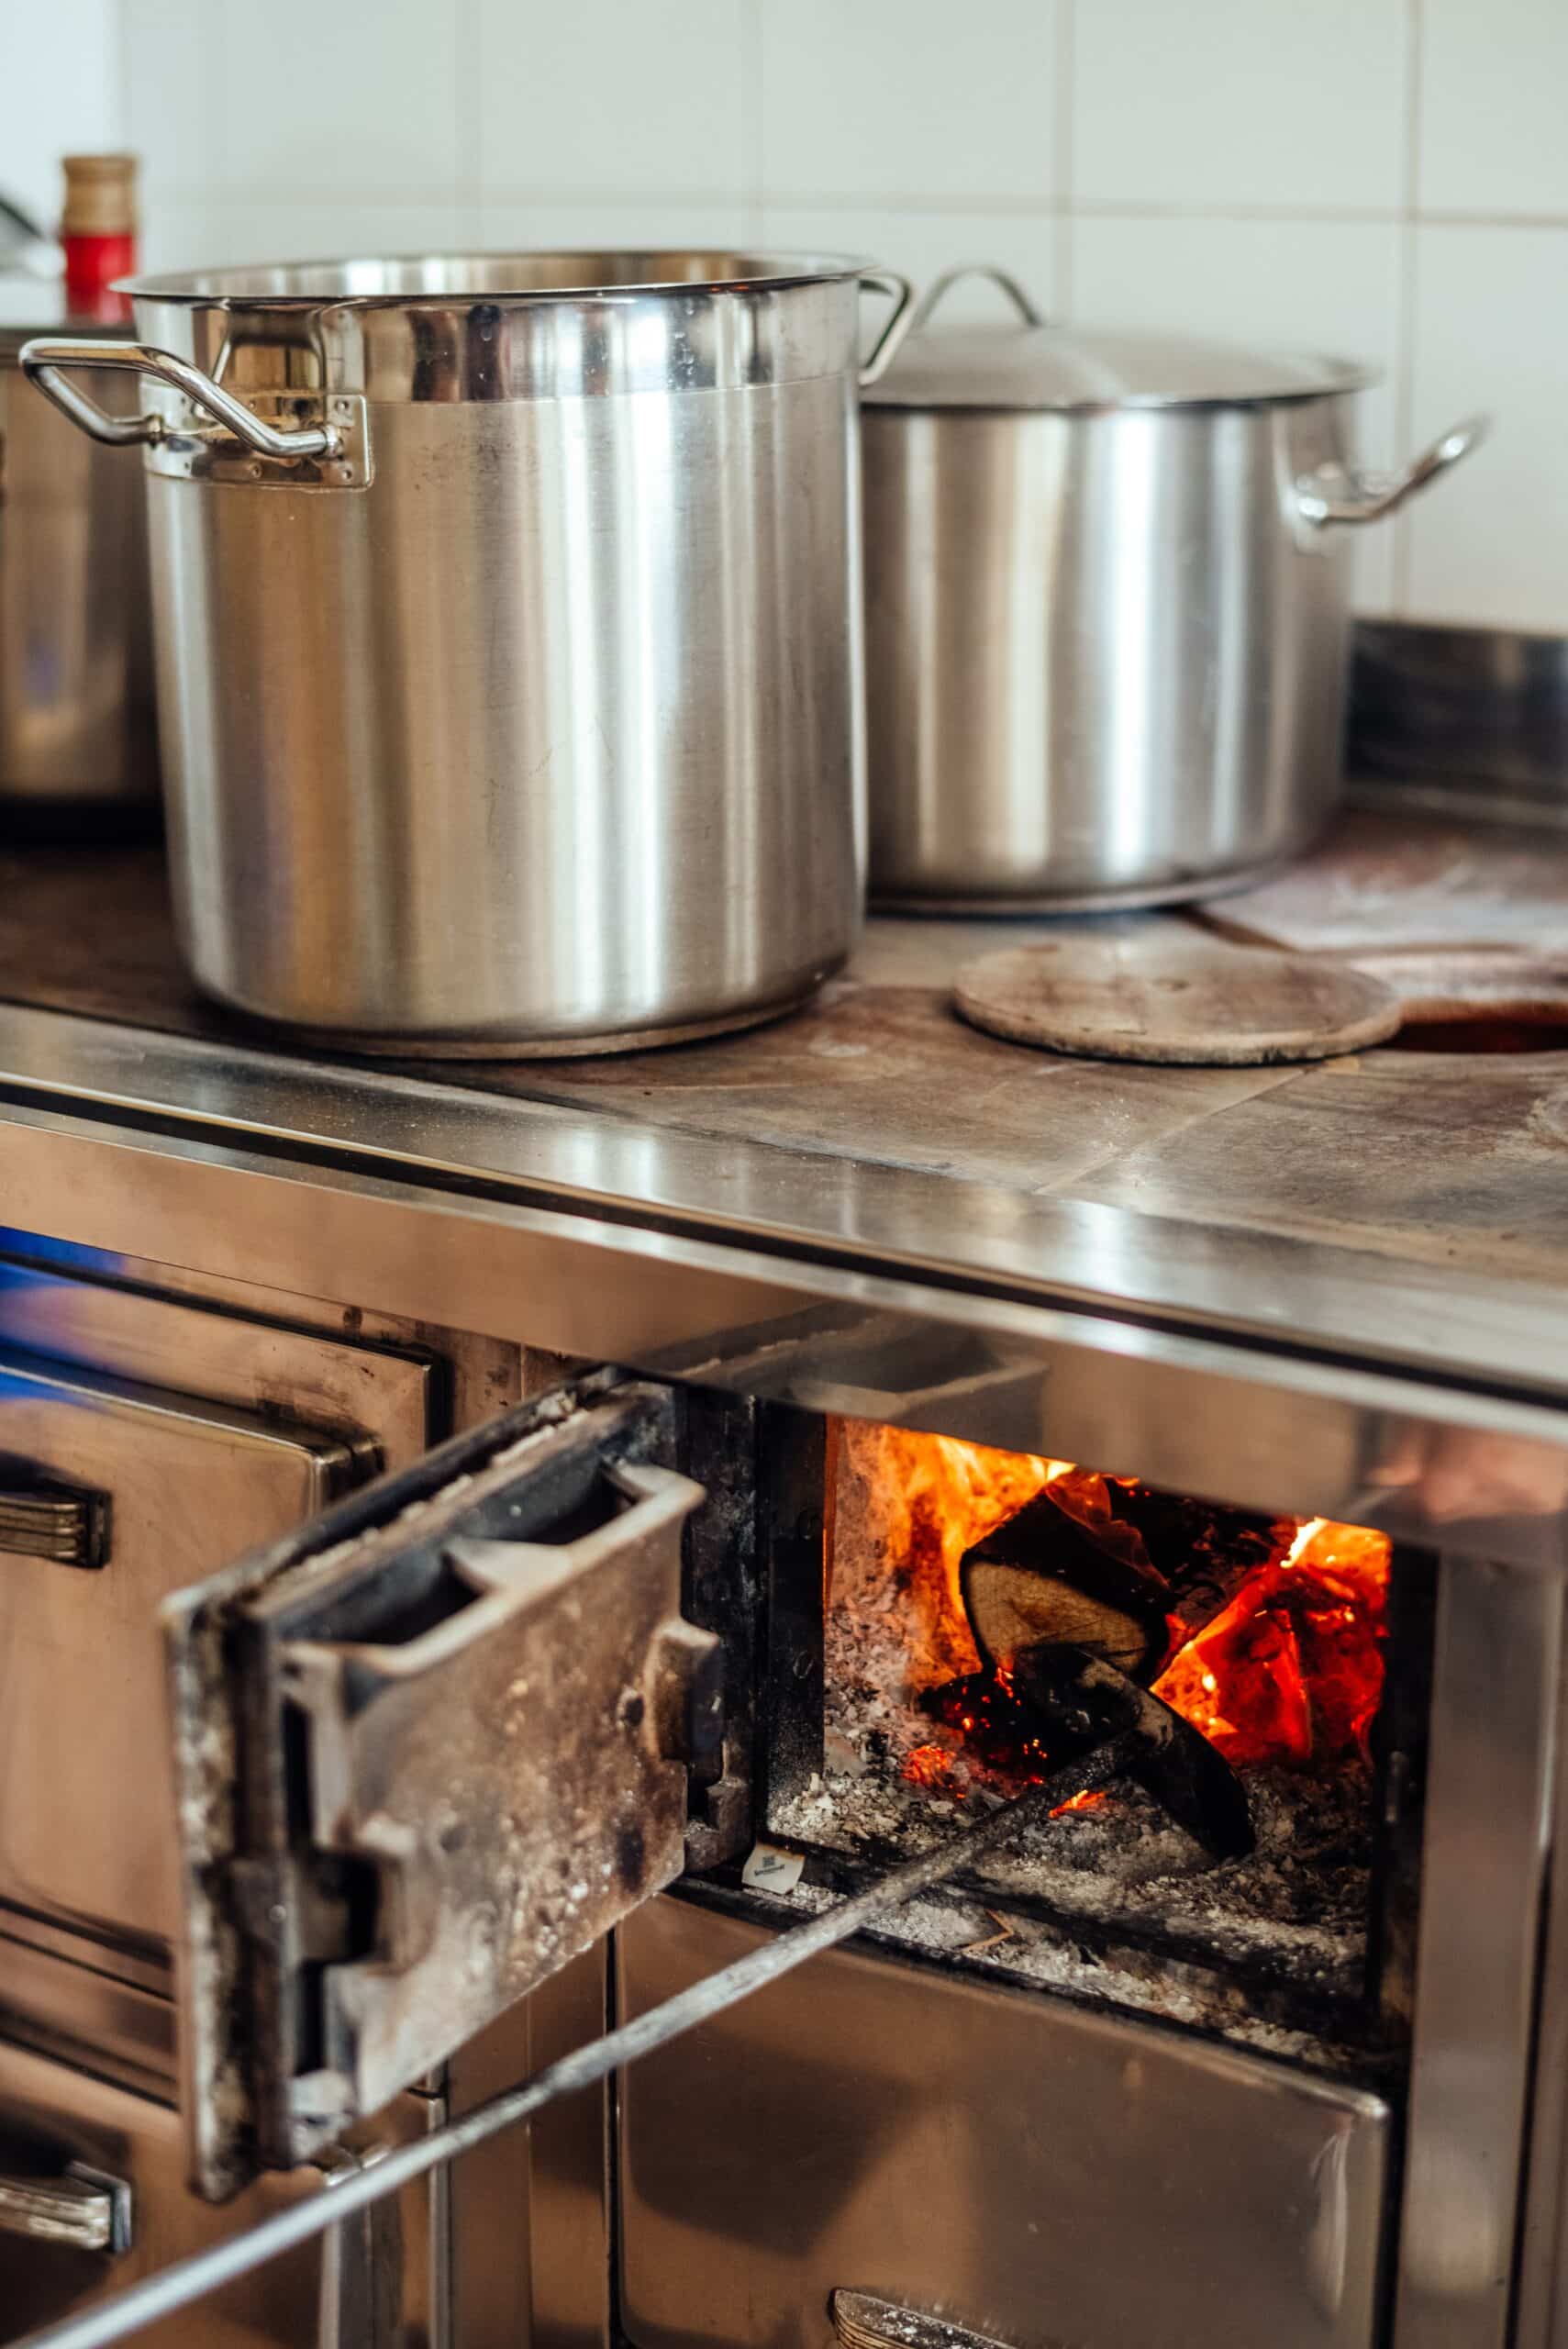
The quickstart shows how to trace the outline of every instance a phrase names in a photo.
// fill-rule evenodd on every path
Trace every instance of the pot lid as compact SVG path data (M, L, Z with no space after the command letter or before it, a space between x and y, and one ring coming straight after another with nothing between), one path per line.
M987 264L950 271L935 281L917 307L911 329L882 379L864 395L868 403L911 408L973 407L1015 410L1096 411L1127 407L1164 408L1299 399L1362 388L1374 379L1372 372L1355 362L1323 355L1273 351L1173 333L1070 331L1045 322L1016 280ZM1014 323L932 329L928 323L941 296L958 278L977 274L990 277L1008 295L1019 315Z

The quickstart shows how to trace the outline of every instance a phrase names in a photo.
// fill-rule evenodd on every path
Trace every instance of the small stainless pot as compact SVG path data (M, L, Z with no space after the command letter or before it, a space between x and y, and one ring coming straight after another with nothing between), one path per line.
M158 781L148 561L143 497L136 473L82 440L26 381L18 366L19 348L55 306L56 288L7 286L0 297L9 309L34 308L33 324L0 326L0 840L24 831L95 841L107 829L149 827L156 822ZM95 396L110 407L125 406L124 379L99 370L91 380Z
M1385 517L1477 441L1480 423L1460 426L1395 477L1359 473L1352 459L1352 397L1370 379L1359 367L1142 336L1072 337L1047 328L1012 279L987 269L1018 308L1019 323L993 329L920 331L957 270L932 284L898 356L863 404L872 897L906 907L1023 908L1170 902L1220 891L1303 846L1338 804L1347 664L1349 528Z
M349 262L205 273L133 285L139 345L36 341L22 355L28 374L96 439L144 443L174 907L196 982L229 1006L316 1034L396 1051L524 1052L616 1048L748 1022L795 1002L844 959L857 930L863 881L863 738L856 356L862 282L895 296L871 373L890 347L909 297L905 282L832 258L694 252L592 253ZM61 370L125 368L150 380L141 417L108 418Z

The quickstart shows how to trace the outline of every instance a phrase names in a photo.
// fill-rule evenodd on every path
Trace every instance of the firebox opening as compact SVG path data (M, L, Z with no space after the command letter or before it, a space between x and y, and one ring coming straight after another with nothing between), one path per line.
M1251 2039L1285 2026L1323 2039L1373 2029L1379 1710L1387 1675L1390 1542L1374 1530L1237 1510L1041 1455L1035 1457L854 1420L829 1423L824 1571L821 1769L772 1794L771 1827L825 1853L881 1860L1002 1800L1094 1743L1095 1728L1040 1701L1084 1655L1204 1763L1195 1778L1229 1806L1229 1827L1194 1809L1193 1773L1173 1787L1161 1762L1063 1809L1016 1849L987 1863L964 1895L937 1895L895 1930L1081 1994L1109 1998Z

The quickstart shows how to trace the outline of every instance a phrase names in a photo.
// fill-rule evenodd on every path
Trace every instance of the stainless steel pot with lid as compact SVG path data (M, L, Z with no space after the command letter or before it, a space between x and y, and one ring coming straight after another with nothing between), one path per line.
M873 898L906 907L1026 909L1174 901L1231 887L1307 843L1338 804L1348 645L1348 527L1382 518L1477 442L1481 423L1462 425L1393 477L1358 471L1353 459L1353 398L1373 378L1348 361L1243 350L1185 337L1067 333L1046 324L1016 280L984 264L1018 315L996 327L931 329L930 315L961 270L937 279L918 306L901 351L862 404Z
M856 353L863 283L895 303L868 372L886 359L909 298L905 282L834 257L674 251L379 259L216 272L134 283L137 345L35 341L23 355L29 374L90 433L145 448L172 876L182 941L198 984L227 1004L302 1030L387 1050L490 1052L601 1050L747 1022L796 1001L846 956L859 921L863 798ZM106 417L64 370L124 368L144 378L143 409L131 422Z
M62 322L61 288L33 279L0 284L0 839L22 833L98 840L106 832L155 824L159 789L144 501L136 473L74 433L19 371L19 351L29 337ZM123 412L130 387L112 372L99 371L90 379L95 399Z

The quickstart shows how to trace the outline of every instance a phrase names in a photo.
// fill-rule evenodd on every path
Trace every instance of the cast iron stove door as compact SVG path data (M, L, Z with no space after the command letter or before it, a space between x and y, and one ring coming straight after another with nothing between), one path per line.
M167 1603L185 1914L181 2031L194 2184L222 2199L262 2168L299 2165L397 2094L681 1872L690 1763L705 1764L723 1733L718 1643L680 1616L682 1528L705 1492L673 1469L675 1413L669 1392L601 1373L518 1408Z

